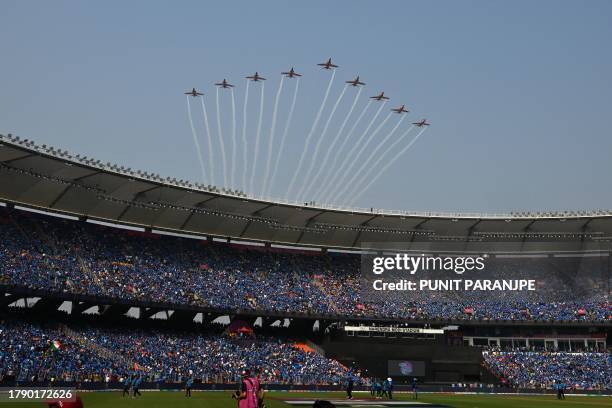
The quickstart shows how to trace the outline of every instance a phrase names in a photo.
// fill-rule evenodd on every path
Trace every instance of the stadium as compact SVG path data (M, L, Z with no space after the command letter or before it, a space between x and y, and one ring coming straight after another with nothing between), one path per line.
M322 2L261 4L241 1L169 4L139 1L94 5L63 0L52 4L7 2L0 19L3 34L0 108L0 407L95 408L107 407L374 408L604 407L612 402L612 209L609 182L610 55L606 51L611 5L595 0L588 6L544 1L524 7L486 2Z
M145 389L182 389L187 377L195 378L194 389L233 389L244 365L261 369L260 378L269 389L330 390L342 391L347 377L354 376L357 389L370 390L375 380L394 376L394 391L410 391L412 378L418 378L422 392L551 393L555 381L563 381L575 394L609 394L611 390L608 342L610 332L609 257L612 215L605 213L534 213L497 215L390 213L373 209L365 212L259 201L185 183L177 183L139 172L77 158L66 152L3 134L0 138L2 225L3 382L75 384L86 389L121 389L124 379L138 371ZM515 261L507 254L525 254L549 275L560 268L602 269L604 296L546 303L515 299L511 302L497 298L415 299L404 305L367 302L359 290L360 251L376 249L370 243L392 241L418 250L497 254L495 271ZM574 262L549 266L551 256ZM515 370L516 365L528 368L526 374ZM56 341L59 350L49 351Z

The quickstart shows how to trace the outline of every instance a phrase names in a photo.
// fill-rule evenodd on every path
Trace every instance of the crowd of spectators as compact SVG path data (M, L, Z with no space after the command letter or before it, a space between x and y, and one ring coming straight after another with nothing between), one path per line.
M66 327L53 323L42 324L13 319L0 321L0 383L4 379L13 379L23 382L34 381L119 382L129 376L140 376L145 381L161 383L181 382L190 377L201 383L234 383L239 380L241 371L248 368L257 372L262 382L270 384L342 384L350 376L355 382L367 384L368 380L334 360L326 358L301 344L285 338L257 334L241 337L213 331L202 333L147 329L108 328L85 326ZM592 390L612 390L612 356L604 352L585 352L483 351L484 364L507 385L519 388L554 389L555 384L565 384L569 389Z
M118 381L131 375L138 375L151 382L180 382L189 376L204 383L233 383L239 380L241 371L246 368L258 371L261 381L266 383L301 384L339 384L350 374L348 369L336 361L304 348L289 340L276 337L255 335L246 337L235 337L217 333L197 334L189 332L169 332L139 329L135 330L74 327L68 328L50 324L42 325L12 320L0 322L0 381L6 376L22 381L44 380L67 381Z
M18 321L1 321L0 326L0 382L4 377L14 378L19 381L56 380L65 380L70 381L82 378L91 378L95 375L101 378L103 368L115 369L109 362L98 356L89 348L81 346L69 338L56 326L44 326Z
M520 351L509 352L493 351L485 351L483 355L485 365L495 374L510 386L526 388L554 389L556 384L564 384L572 389L595 390L612 389L612 356L608 353L584 352L575 353L563 352L542 352Z
M117 229L88 223L0 208L0 284L59 292L94 295L125 300L149 301L214 308L296 313L424 319L575 320L608 320L612 318L612 307L607 296L587 296L581 298L576 294L554 298L522 298L518 295L498 293L487 296L481 292L454 294L421 291L404 294L398 298L387 296L374 300L364 298L360 289L360 256L352 254L311 254L243 246ZM502 277L510 267L491 264L488 275ZM549 271L541 268L542 275Z
M83 331L82 335L103 347L115 351L144 370L153 374L158 380L177 381L191 374L205 382L215 382L222 383L238 381L241 370L246 367L258 370L260 380L267 383L320 384L338 384L347 376L347 369L335 360L328 359L313 351L306 351L292 342L269 336L240 337L186 333L166 333L146 330L130 331L88 329Z

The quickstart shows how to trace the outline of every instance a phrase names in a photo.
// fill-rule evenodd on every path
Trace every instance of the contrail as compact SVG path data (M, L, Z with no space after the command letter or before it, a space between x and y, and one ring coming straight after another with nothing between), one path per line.
M341 136L348 121L352 114L363 88L360 87L346 116L340 127L340 128L327 150L323 160L316 173L306 191L309 191L314 185L314 184L321 174L326 167L329 159L334 148L336 144L340 139L340 135ZM316 198L318 196L318 192L313 193L313 198Z
M334 157L330 171L330 176L324 183L320 190L317 201L320 201L327 193L339 175L341 168L334 172L335 165L340 162L340 156L355 130L357 126L361 121L371 104L373 100L369 100L368 102L347 134L343 142L340 147L337 151Z
M347 194L348 197L352 196L353 192L358 183L356 183L360 174L365 170L371 169L368 166L372 159L376 157L378 152L386 143L396 131L406 117L406 115L402 115L400 119L390 132L388 133L369 155L367 158L352 175L348 182L344 183L341 187L337 197L342 197L349 190L352 194Z
M307 172L303 183L301 183L301 187L297 195L298 199L301 199L303 193L306 194L310 188L305 190L306 183L311 180L310 177L318 157L319 152L321 144L325 140L325 136L329 127L331 121L349 85L345 85L343 89L335 103L325 124L322 132L317 143L316 142L314 153L312 158Z
M200 98L201 102L205 128L207 133L208 145L208 153L209 173L210 181L211 185L214 185L214 159L212 138L209 124L207 112L204 102L204 97Z
M386 101L381 104L381 105L369 123L364 131L353 146L342 162L342 163L338 169L338 172L342 172L342 174L338 180L343 180L346 176L347 170L346 172L345 167L349 161L353 158L353 154L358 147L360 147L361 143L371 128L384 107L386 103ZM340 185L339 181L336 185ZM332 185L329 186L332 187Z
M242 140L243 162L242 188L246 193L247 185L247 171L248 173L247 158L248 144L246 136L247 120L247 112L248 102L249 88L250 80L247 79L246 84L245 96L243 106Z
M385 118L376 128L362 145L360 149L351 162L349 166L345 172L343 176L338 183L339 189L345 190L348 183L345 182L346 178L350 176L354 166L359 162L361 156L369 145L373 139L380 131L386 123L391 117L392 113L390 111ZM330 200L330 202L333 202L334 198L339 196L339 192L338 189Z
M351 199L350 203L354 202L378 180L390 166L402 156L417 140L420 136L427 128L423 128L411 141L411 142L400 151L390 160L386 164L365 187L358 190L357 194ZM394 146L392 145L372 168L374 168L382 159Z
M281 139L279 150L276 160L268 188L269 189L273 187L274 183L278 170L279 163L283 153L286 139L290 126L294 110L296 103L299 86L299 78L297 78L292 101L287 120ZM269 195L269 191L266 191L266 196Z
M308 152L310 144L310 140L313 135L326 103L335 75L336 70L333 70L332 74L325 93L323 100L319 109L316 116L312 126L306 138L305 145L299 160L297 168L292 178L287 191L287 196L288 198L293 188L300 171L307 152Z
M258 122L256 138L255 146L253 163L250 181L250 192L254 195L253 189L254 185L254 179L257 166L257 161L259 152L259 148L261 131L263 115L264 101L264 82L262 82L261 87L260 106Z
M272 150L275 136L277 117L278 107L279 101L283 86L284 76L281 76L279 87L276 94L273 113L269 140L268 143L268 148L266 165L265 176L264 174L262 194L265 194L268 188L268 178L270 173Z
M223 139L220 114L219 93L219 88L217 88L216 95L216 113L218 129L218 133L221 152L222 164L224 184L223 187L226 188L228 187L227 172L227 165L226 160L225 147Z
M204 163L200 146L199 142L193 122L192 117L190 103L190 97L188 94L187 97L188 117L192 133L193 139L196 149L201 169L202 175L202 182L205 183L206 181L205 170Z
M231 88L231 93L232 115L232 149L231 164L230 183L229 188L235 189L234 179L236 159L236 151L237 147L236 138L236 113L235 100L233 88Z

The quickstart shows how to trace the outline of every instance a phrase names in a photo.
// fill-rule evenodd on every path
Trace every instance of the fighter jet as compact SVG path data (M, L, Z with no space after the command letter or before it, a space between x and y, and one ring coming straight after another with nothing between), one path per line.
M267 79L262 77L257 73L259 72L254 72L256 73L252 76L248 76L245 78L251 80L255 82L259 81L263 81Z
M361 85L365 85L365 83L360 81L360 77L358 76L353 80L345 81L346 83L356 87Z
M339 66L334 64L333 65L331 58L329 58L326 62L317 64L317 65L322 67L324 69L329 69L336 68Z
M429 126L430 124L426 122L426 119L420 120L422 121L411 123L414 125L418 127Z
M192 91L186 92L183 94L190 95L193 97L196 97L204 95L203 93L199 92L197 92L195 88L192 88Z
M401 106L397 108L391 109L392 111L399 114L404 113L406 113L410 111L406 109L405 110L405 105L401 105Z
M219 83L215 83L216 86L219 86L223 88L230 88L235 86L230 84L225 80L227 79L223 79L223 81Z
M374 99L378 101L385 100L389 100L389 97L386 97L384 94L384 92L382 92L378 95L370 97L370 99Z
M296 72L295 71L293 67L287 72L281 72L282 75L284 75L289 78L297 77L301 77L303 75Z

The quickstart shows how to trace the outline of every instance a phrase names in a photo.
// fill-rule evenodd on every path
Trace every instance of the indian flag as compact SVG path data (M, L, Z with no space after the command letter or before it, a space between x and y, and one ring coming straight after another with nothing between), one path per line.
M60 341L58 340L53 340L51 344L51 350L55 351L59 351L62 345Z

